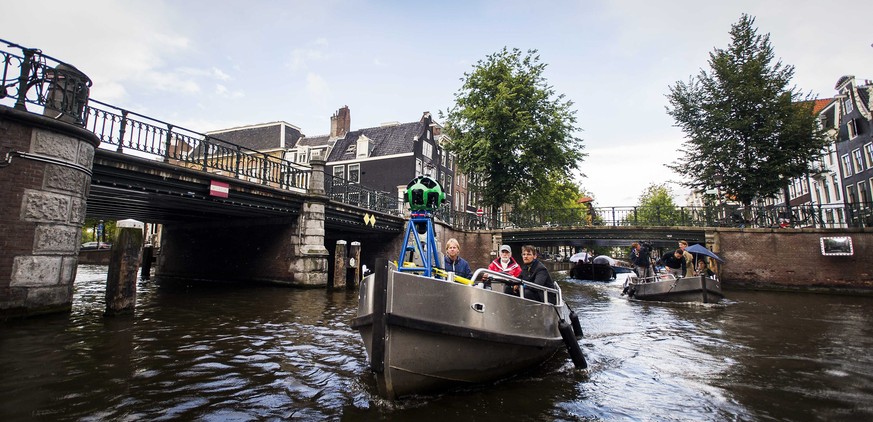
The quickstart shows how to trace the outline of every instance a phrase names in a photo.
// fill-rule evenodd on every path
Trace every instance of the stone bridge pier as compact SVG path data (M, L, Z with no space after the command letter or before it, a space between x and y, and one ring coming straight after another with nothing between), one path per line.
M81 238L80 229L84 219L94 153L100 141L94 134L73 124L0 105L0 235L0 318L34 315L69 310L72 302L72 287L76 272L78 250Z

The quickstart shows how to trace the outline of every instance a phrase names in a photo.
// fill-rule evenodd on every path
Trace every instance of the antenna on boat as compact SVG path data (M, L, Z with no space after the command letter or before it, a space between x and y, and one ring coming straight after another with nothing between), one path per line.
M398 261L398 271L423 271L425 276L431 277L434 268L440 269L438 251L435 239L432 217L432 213L445 202L445 194L439 182L427 176L418 176L409 183L404 194L404 201L409 204L410 216L407 226L406 232ZM417 253L421 260L421 266L416 265L411 256L408 262L405 258L410 251L413 256ZM419 235L425 235L424 246L420 240ZM410 237L414 240L413 245L409 245Z

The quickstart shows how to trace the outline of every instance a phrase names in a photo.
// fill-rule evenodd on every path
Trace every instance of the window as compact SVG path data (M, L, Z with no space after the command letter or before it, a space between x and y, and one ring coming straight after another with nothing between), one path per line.
M348 164L348 179L350 183L360 183L360 164Z
M447 155L444 150L438 149L438 152L440 156L441 165L444 167L446 167L447 162L446 157Z
M851 95L849 91L847 91L842 94L846 96L845 97L842 102L843 108L843 114L847 114L853 111L853 106L851 98Z
M855 203L855 196L854 185L850 185L846 186L846 202L847 204L851 204Z
M421 175L423 175L423 165L422 160L417 158L415 164L415 174L416 176Z
M339 178L345 178L345 166L341 165L339 165L333 167L333 176Z
M424 141L422 141L422 155L428 159L432 159L432 149L433 149L432 145L428 142Z
M864 148L867 164L867 168L869 168L873 167L873 143L869 143L865 145L864 144Z
M856 123L854 119L851 120L847 122L848 135L848 139L852 139L856 137L858 134L857 127Z
M346 154L352 154L354 155L356 151L356 144L351 144L347 147Z
M841 201L841 192L838 184L836 178L833 182L833 189L836 202L837 201Z
M844 178L852 175L851 166L850 160L848 154L841 156L842 160L842 166L843 176Z
M860 149L856 149L852 151L853 158L854 170L855 174L861 173L864 170L863 165L863 161L861 151Z
M452 186L453 188L452 181L452 175L450 174L446 174L446 189L445 193L448 195L452 195Z

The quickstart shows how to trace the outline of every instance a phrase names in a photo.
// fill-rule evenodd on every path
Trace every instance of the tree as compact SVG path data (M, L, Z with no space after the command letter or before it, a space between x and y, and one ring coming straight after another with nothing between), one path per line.
M517 49L510 50L505 49L477 62L472 72L464 74L462 87L455 95L455 105L446 112L439 112L445 119L446 132L451 139L446 148L457 156L460 170L479 182L472 188L481 194L482 205L491 207L494 217L501 204L521 204L535 192L545 189L547 185L576 170L584 157L582 141L572 134L577 130L575 112L570 109L573 103L556 94L553 88L546 83L543 73L546 65L541 63L535 49L523 53Z
M702 70L697 77L670 87L668 112L688 136L683 151L684 157L668 167L688 177L684 185L701 190L720 188L721 193L734 197L748 207L754 198L773 197L781 189L786 189L791 178L800 177L809 171L809 163L819 156L827 142L812 110L811 94L803 97L794 87L788 88L795 69L778 61L772 65L774 54L767 35L758 35L753 18L744 14L730 31L732 41L727 49L715 49L710 55L711 74Z
M549 181L540 189L535 190L520 203L513 206L513 215L525 219L529 219L536 214L539 224L550 223L564 225L579 225L585 223L590 212L588 204L580 204L579 199L586 195L582 191L578 185L565 175L552 174Z
M656 184L652 183L644 190L639 199L639 203L633 214L626 217L626 224L668 226L677 225L682 221L681 216L673 199L673 191L665 184Z

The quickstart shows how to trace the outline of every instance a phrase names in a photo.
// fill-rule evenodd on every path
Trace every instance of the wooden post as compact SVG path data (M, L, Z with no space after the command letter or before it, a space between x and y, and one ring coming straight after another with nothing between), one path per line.
M137 271L142 257L143 237L143 223L133 220L122 220L117 223L118 236L112 247L107 279L106 294L106 307L105 316L112 316L124 313L131 313L134 309L136 298L136 291Z
M357 287L361 279L361 262L360 258L361 246L360 242L355 241L351 243L349 255L349 269L348 274L349 280L347 280L347 288L351 290Z
M142 265L141 264L140 278L144 280L150 280L150 275L151 267L153 259L154 251L154 246L148 245L143 248Z
M334 269L333 284L328 287L337 289L346 287L347 258L347 242L344 240L338 240L336 243L334 258Z

